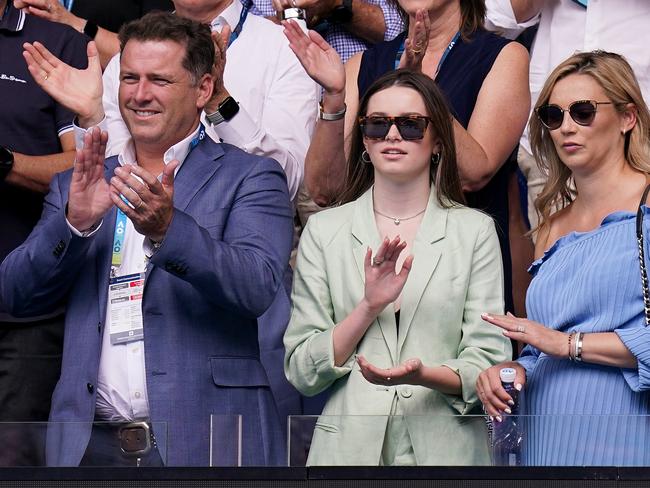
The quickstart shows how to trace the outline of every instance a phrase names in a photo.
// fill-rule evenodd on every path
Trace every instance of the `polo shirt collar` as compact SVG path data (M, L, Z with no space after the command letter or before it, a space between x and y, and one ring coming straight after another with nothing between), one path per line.
M25 22L26 15L23 10L16 9L13 5L13 0L7 0L7 5L2 17L0 20L0 30L5 30L13 32L18 32L22 30Z

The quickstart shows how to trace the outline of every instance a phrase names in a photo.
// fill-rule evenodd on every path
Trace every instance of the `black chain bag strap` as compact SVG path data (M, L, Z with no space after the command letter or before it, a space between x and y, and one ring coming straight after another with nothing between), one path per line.
M644 248L643 225L643 212L641 207L646 202L647 196L650 190L650 184L645 189L641 198L637 212L636 219L636 230L641 278L643 296L645 319L645 325L650 326L650 294L648 288L648 277L645 263Z

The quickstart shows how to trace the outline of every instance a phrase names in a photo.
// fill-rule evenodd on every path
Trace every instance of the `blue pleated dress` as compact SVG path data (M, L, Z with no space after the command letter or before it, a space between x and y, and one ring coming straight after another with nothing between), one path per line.
M650 466L650 328L645 327L634 214L629 212L615 212L605 218L599 228L583 233L573 232L559 239L530 269L533 279L527 293L527 318L564 332L615 332L638 360L638 369L624 369L553 358L528 345L519 360L528 373L523 400L523 412L534 417L525 418L524 464L532 465ZM650 210L643 206L645 250L647 258L650 238Z

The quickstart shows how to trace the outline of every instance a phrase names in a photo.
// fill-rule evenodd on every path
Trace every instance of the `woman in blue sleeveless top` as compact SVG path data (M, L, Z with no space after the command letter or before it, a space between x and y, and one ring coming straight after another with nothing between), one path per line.
M313 32L306 35L294 23L284 23L292 48L310 74L323 88L322 115L317 124L305 164L305 181L313 199L322 206L331 203L345 184L345 158L349 150L350 133L360 97L371 83L384 73L399 67L421 71L435 80L447 99L454 117L454 129L457 143L459 172L469 205L486 211L496 219L504 262L506 285L506 308L510 310L510 259L507 235L507 175L502 166L516 145L525 125L530 99L528 84L528 54L522 46L485 31L482 26L486 8L483 1L455 0L428 0L426 4L412 0L399 0L399 5L406 15L408 31L391 41L377 44L374 48L353 57L343 66L332 48Z
M619 55L598 51L574 55L555 69L542 89L530 127L533 153L541 167L550 175L536 203L540 218L535 260L530 271L534 276L527 295L528 319L484 314L484 320L502 328L505 336L528 344L518 361L489 368L478 377L477 390L489 414L498 417L509 408L509 398L498 381L499 370L507 364L518 371L517 383L525 386L524 413L534 416L527 419L524 461L530 465L650 465L650 329L646 325L636 218L638 210L640 228L645 236L644 252L647 257L650 222L645 191L650 177L650 114L629 64Z

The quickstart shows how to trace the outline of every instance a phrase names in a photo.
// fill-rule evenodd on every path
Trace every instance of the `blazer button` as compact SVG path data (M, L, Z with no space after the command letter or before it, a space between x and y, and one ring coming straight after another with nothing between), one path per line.
M93 394L94 392L94 385L91 383L87 383L87 389L90 394Z
M400 393L403 398L408 398L412 396L412 391L410 388L406 387L402 388L404 389L401 389Z

